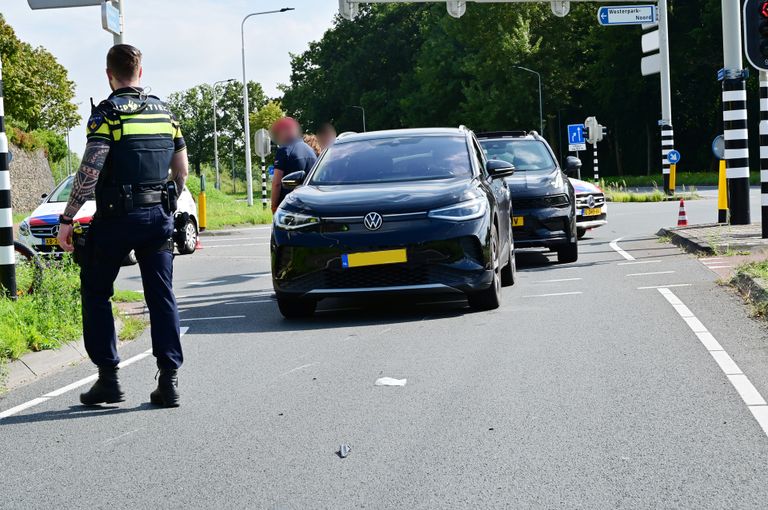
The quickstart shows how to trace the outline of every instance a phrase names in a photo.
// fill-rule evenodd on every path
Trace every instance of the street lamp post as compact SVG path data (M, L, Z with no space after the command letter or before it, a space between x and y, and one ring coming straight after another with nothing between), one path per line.
M218 84L230 83L236 80L233 78L231 79L218 81L213 84L212 91L213 120L214 142L214 152L215 174L215 187L217 190L221 190L221 185L219 164L218 143L217 116L217 100L216 93Z
M291 11L295 8L286 7L278 10L267 11L251 13L244 17L241 23L241 48L242 60L243 82L244 125L245 145L246 176L247 186L247 206L253 206L252 164L251 157L251 148L249 118L249 101L247 84L244 27L246 21L250 18L256 16Z
M539 101L540 126L540 134L543 135L543 110L542 87L541 76L539 72L533 70L519 65L512 66L514 67L531 73L536 75L538 79Z
M351 105L348 107L355 109L359 109L362 113L362 124L363 132L366 132L366 120L365 109L361 106Z

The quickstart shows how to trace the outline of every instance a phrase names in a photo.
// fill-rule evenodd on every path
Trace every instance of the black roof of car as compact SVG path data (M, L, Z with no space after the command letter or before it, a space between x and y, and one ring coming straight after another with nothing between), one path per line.
M359 133L355 133L351 132L345 133L337 139L336 143L340 144L355 141L371 140L409 136L436 136L459 135L463 136L467 134L468 130L462 126L458 128L417 128L401 129L374 131Z

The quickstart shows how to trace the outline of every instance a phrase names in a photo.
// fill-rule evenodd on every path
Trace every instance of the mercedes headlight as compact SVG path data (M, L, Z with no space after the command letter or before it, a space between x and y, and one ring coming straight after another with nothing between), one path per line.
M459 221L472 220L484 216L487 210L487 201L483 198L476 198L449 206L433 210L429 212L429 217L435 219Z
M19 227L19 231L20 235L25 236L30 236L31 232L29 224L25 219L24 221L22 221Z
M319 224L320 219L314 216L282 210L278 210L275 214L274 219L275 227L287 230L294 230L308 227Z

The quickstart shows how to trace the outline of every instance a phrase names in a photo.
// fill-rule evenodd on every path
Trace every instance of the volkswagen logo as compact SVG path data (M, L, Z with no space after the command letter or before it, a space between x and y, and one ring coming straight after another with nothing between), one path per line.
M594 208L595 206L595 199L593 195L590 195L588 198L588 207L590 208Z
M383 218L379 213L371 212L364 216L364 225L367 230L374 231L380 229L383 223Z

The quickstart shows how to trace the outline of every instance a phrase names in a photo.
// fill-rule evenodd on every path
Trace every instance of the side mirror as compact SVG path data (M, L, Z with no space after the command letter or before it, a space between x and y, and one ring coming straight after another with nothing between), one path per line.
M568 156L566 160L565 171L567 175L572 176L578 175L580 170L582 167L582 161L578 157L572 156Z
M506 161L500 160L492 160L487 161L486 165L486 169L489 175L493 178L499 178L513 175L515 171L515 168L513 164Z
M306 177L306 171L298 171L289 174L283 177L281 181L282 186L289 189L293 189L301 185L304 181Z
M48 196L48 194L47 193L43 193L40 198L42 199L40 200L45 200Z

